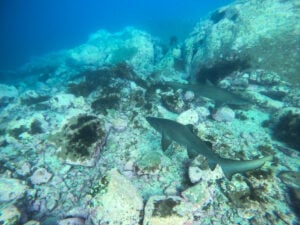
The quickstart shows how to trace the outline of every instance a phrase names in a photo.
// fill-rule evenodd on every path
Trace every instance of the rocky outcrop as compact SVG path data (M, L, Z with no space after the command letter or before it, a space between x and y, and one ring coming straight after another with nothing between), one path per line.
M198 24L185 42L186 59L189 71L193 79L202 81L208 79L214 82L237 70L244 70L250 68L259 68L274 71L280 74L286 80L300 80L298 72L300 68L299 58L300 54L298 50L300 41L300 26L299 21L300 9L299 2L295 1L265 0L267 1L253 0L250 1L238 1L232 4L219 9L212 13L207 19L202 21Z

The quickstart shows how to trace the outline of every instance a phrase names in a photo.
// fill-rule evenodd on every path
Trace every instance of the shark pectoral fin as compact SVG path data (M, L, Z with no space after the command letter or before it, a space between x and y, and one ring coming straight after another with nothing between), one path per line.
M170 145L172 141L169 140L164 137L164 135L162 135L161 144L162 150L165 151L166 151L166 150Z
M236 174L234 172L223 170L223 172L225 176L228 180L231 180L233 175Z
M188 148L187 151L189 159L193 159L199 155L199 153L198 153L191 148Z
M208 141L204 141L205 144L211 149L212 149L212 143Z
M208 165L211 170L214 170L216 167L217 163L213 162L215 161L209 160L208 161Z

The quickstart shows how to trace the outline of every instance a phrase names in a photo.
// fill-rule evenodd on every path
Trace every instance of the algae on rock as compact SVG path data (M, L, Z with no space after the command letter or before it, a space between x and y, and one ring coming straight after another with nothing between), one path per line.
M63 126L62 131L55 134L50 137L49 140L54 142L58 146L60 147L59 157L63 158L68 163L78 165L93 166L96 160L99 156L101 149L105 143L108 133L105 128L105 122L97 117L90 115L80 115L71 118L67 124Z

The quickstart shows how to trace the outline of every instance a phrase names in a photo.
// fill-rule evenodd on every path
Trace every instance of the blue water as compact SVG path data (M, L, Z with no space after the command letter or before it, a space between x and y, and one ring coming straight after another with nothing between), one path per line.
M0 0L0 71L16 69L28 61L33 57L38 56L62 49L71 48L76 46L85 42L90 34L100 29L105 29L111 32L120 31L126 26L133 26L147 31L151 34L158 37L167 42L170 37L175 35L179 40L183 40L192 29L196 22L207 13L231 2L230 0L213 0L209 1L191 0L114 0L37 0Z

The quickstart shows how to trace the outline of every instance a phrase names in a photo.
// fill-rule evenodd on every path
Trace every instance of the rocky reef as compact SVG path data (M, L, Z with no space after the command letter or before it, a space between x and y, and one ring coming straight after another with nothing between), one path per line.
M173 36L172 45L167 49L149 34L131 27L115 33L101 30L91 35L87 42L77 47L48 55L30 62L19 71L25 77L20 83L0 85L0 224L12 225L85 224L246 224L298 224L299 220L299 109L300 104L299 79L299 51L296 47L299 43L299 4L295 1L265 0L246 1L238 1L216 10L200 21L194 30L184 42L179 44ZM274 160L253 171L235 174L230 181L225 177L220 166L211 171L205 158L200 155L190 160L185 146L173 143L164 152L161 147L161 136L145 120L146 116L169 118L193 128L193 133L210 146L214 153L224 158L239 160L257 159L267 155L274 155ZM206 87L211 93L202 94L200 87ZM232 97L236 104L229 104Z

